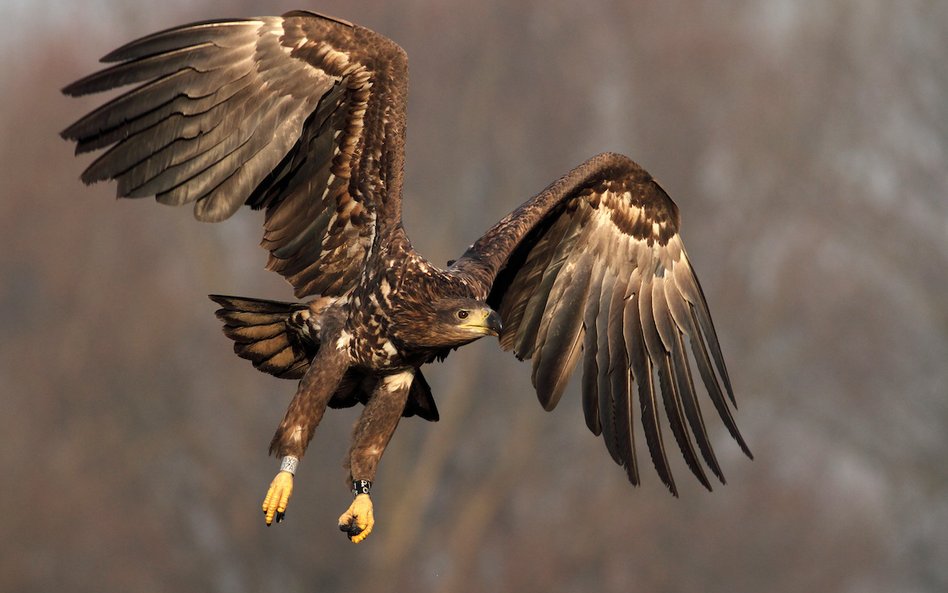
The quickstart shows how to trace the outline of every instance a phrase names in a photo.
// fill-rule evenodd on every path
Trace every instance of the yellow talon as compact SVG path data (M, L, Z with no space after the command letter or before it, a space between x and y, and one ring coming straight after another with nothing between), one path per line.
M368 494L358 494L346 512L341 515L338 522L340 530L344 531L353 543L357 544L364 540L371 532L374 526L373 504Z
M293 489L293 474L286 471L280 471L272 481L262 505L263 512L265 513L265 519L267 526L271 525L275 516L278 523L282 522L287 505Z

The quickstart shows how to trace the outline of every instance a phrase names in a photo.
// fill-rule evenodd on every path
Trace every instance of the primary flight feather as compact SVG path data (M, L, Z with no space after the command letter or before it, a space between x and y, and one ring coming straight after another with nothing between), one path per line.
M243 205L265 210L263 244L270 254L268 266L289 281L302 304L213 295L226 335L235 341L235 352L269 374L299 380L299 387L270 445L282 465L262 504L267 524L282 520L293 486L293 475L326 408L365 404L353 436L348 465L355 498L338 523L354 543L364 540L375 523L370 493L378 462L402 415L438 420L437 406L419 368L484 335L497 335L503 348L532 361L532 381L544 409L555 408L575 368L581 366L581 399L586 422L635 485L639 482L636 425L640 425L649 457L667 488L678 494L668 463L666 425L693 474L710 489L704 466L723 482L701 411L693 368L728 431L750 456L732 416L733 391L704 296L680 239L678 208L649 174L626 156L601 153L578 166L500 221L444 270L415 253L400 222L407 86L407 56L396 43L364 27L310 12L296 11L277 17L207 21L166 30L129 43L102 58L114 65L67 86L62 92L75 96L137 84L63 131L79 153L109 148L82 173L84 183L115 179L118 197L153 197L168 205L193 204L195 216L203 221L224 221Z

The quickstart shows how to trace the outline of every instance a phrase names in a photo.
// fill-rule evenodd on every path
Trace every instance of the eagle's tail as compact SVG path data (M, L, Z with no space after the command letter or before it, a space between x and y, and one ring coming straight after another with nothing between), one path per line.
M223 333L235 341L234 350L237 355L252 362L255 368L281 378L298 379L302 377L318 349L318 343L302 332L305 318L309 313L307 305L299 303L288 303L261 299L216 295L208 297L222 307L216 311L216 315L224 324Z

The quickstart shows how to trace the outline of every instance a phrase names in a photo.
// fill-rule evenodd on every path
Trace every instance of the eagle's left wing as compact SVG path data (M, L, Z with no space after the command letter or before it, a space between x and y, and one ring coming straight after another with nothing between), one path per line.
M594 434L601 434L613 459L626 468L630 482L639 483L633 434L633 383L638 394L641 422L651 458L665 485L678 494L667 460L659 416L662 408L689 469L710 489L694 445L712 471L723 482L700 411L688 355L689 347L710 399L732 436L747 454L751 455L733 419L725 393L734 401L731 385L704 297L678 234L678 208L648 173L623 155L603 154L588 160L516 210L481 237L451 268L476 289L503 318L502 347L533 363L532 379L542 406L549 411L557 405L577 360L583 359L582 400L587 425Z
M102 58L113 65L65 87L65 94L78 96L131 85L137 85L82 118L61 134L77 143L78 154L109 147L81 176L86 183L116 179L118 197L152 197L171 206L193 203L196 218L213 223L230 217L243 205L266 209L263 244L271 253L268 265L293 284L297 296L346 294L359 278L374 245L399 224L408 61L403 50L390 40L363 27L313 13L295 11L282 16L205 21L162 31L127 44Z

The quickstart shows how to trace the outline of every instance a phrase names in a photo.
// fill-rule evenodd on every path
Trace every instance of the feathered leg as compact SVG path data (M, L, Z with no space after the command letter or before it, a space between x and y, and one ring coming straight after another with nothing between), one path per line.
M369 494L379 461L397 426L403 412L414 375L414 369L381 378L355 427L347 463L355 497L349 508L339 517L339 529L344 531L353 543L361 543L371 532L374 525L373 505Z
M270 453L281 458L281 469L272 481L262 505L267 526L275 519L281 523L293 488L293 477L299 460L303 455L324 413L330 399L337 388L349 364L347 351L335 348L333 344L326 344L317 353L299 384L296 394L289 406L284 417L271 442Z

